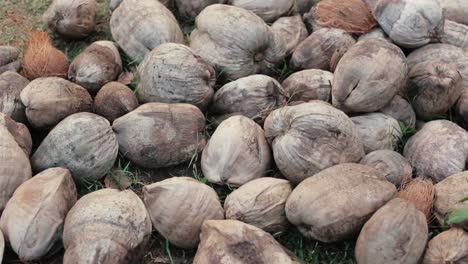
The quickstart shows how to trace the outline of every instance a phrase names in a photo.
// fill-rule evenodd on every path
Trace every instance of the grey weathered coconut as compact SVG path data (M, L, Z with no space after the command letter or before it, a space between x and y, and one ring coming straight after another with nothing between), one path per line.
M50 30L54 31L64 36L75 39L83 38L89 35L94 29L96 21L96 0L54 0L43 16L43 22L48 26Z
M139 66L138 70L140 79L138 87L138 98L141 103L155 102L170 103L187 103L195 105L200 108L205 108L210 102L214 93L213 87L216 81L216 73L212 66L211 66L198 56L189 48L185 45L173 43L160 44L161 45L150 52Z
M313 5L314 5L321 0L296 0L295 3L294 11L297 13L302 14L309 12Z
M282 85L288 97L290 102L299 101L307 102L313 100L320 100L328 102L331 102L331 85L333 81L333 74L327 71L315 69L311 69L309 70L305 70L294 73L287 78L287 79L283 81Z
M445 20L444 24L444 28L442 33L440 37L440 42L449 44L462 48L468 48L468 40L466 36L468 33L468 26L463 24L460 24L456 22L449 20Z
M454 108L456 113L461 120L462 123L464 127L467 127L468 125L468 89L464 88L466 89L463 89L462 93L455 106L455 108Z
M194 259L194 264L212 264L225 263L234 264L257 263L280 264L297 264L302 263L294 256L289 255L277 241L268 233L256 227L241 222L236 220L209 220L204 222L202 226L201 241Z
M464 0L436 0L443 9L445 17L455 22L463 24L468 25L468 2Z
M291 58L290 66L295 69L317 69L328 70L332 69L331 64L336 65L348 49L356 43L356 42L352 35L343 30L334 28L324 28L313 32L310 36L298 45Z
M39 172L48 168L55 167L64 167L70 170L73 177L76 181L97 180L103 177L112 167L118 155L118 143L115 135L108 121L104 118L91 113L77 113L66 118L56 125L39 146L31 159L31 163L35 172Z
M206 7L213 4L223 4L227 2L229 0L175 0L175 4L177 8L177 11L181 17L195 17Z
M17 48L10 46L0 46L0 74L1 74L7 71L18 71L21 65L18 59L19 54L19 50Z
M38 260L52 251L61 241L65 217L77 199L77 194L75 184L69 170L62 168L51 168L36 175L19 186L7 204L2 214L0 221L0 227L4 234L5 238L22 261L31 261Z
M110 0L109 7L111 11L113 11L121 4L123 0Z
M464 171L450 176L435 185L435 194L434 213L439 222L439 223L443 224L449 214L455 210L460 209L468 209L468 201L460 202L464 198L468 197L468 172ZM465 229L468 229L468 226L464 226Z
M189 177L174 177L169 179L143 187L144 200L154 227L159 233L173 244L182 248L196 248L200 240L201 225L208 220L213 220L224 219L224 212L216 192L209 186Z
M261 124L272 110L276 109L286 104L287 100L285 92L280 83L271 77L264 75L251 75L226 84L217 91L214 95L210 110L216 123L220 122L231 116L238 115L243 115L252 119Z
M295 0L260 0L262 1L255 0L228 0L228 4L238 7L251 11L260 17L267 22L272 22L276 20L282 16L287 14L293 9Z
M172 13L161 2L154 0L124 0L112 14L110 22L110 28L114 39L130 58L138 62L142 61L146 54L161 44L169 42L184 43L184 36L176 19Z
M255 226L275 235L281 234L286 230L288 223L285 213L285 207L286 201L292 191L292 186L290 182L283 179L264 177L248 182L227 196L224 205L226 215L226 219L238 220L251 225Z
M351 163L345 163L328 168L301 182L292 192L286 203L286 214L289 221L298 227L299 231L307 238L318 240L324 242L332 242L344 240L357 234L361 228L377 209L393 198L397 191L394 185L388 181L373 168L363 165Z
M424 252L428 237L428 227L425 215L421 212L410 202L400 198L395 198L377 211L363 227L356 243L355 256L358 264L413 264L418 263Z
M30 178L32 175L31 167L29 159L32 143L31 136L26 126L20 123L17 123L5 114L0 113L0 161L0 188L2 191L0 194L0 210L3 210L7 202L10 198L17 187Z
M113 189L103 189L83 196L73 207L67 215L64 228L63 239L65 250L63 264L81 263L114 263L118 264L131 263L141 263L140 258L143 253L152 231L150 218L144 204L138 196L130 190L120 191Z
M202 150L206 143L204 134L205 118L203 114L197 107L187 104L177 104L149 103L141 106L129 113L115 120L113 124L113 128L116 134L119 143L120 151L129 159L137 165L147 168L156 168L167 167L189 161L194 155Z
M468 263L468 234L463 229L457 228L452 228L447 231L442 232L429 241L427 248L424 255L423 264L438 264L443 263L464 264Z
M276 110L271 113L266 120L264 125L266 137L272 142L273 153L276 164L278 168L287 179L294 183L298 183L324 169L340 163L351 162L357 162L365 155L362 141L356 127L350 118L340 111L336 109L326 102L318 101L310 101L312 102L291 106L287 106Z
M399 153L392 150L378 150L370 153L365 156L360 162L360 164L366 165L374 168L389 181L397 187L401 187L399 186L412 178L412 168L408 161Z
M373 29L369 32L360 36L359 35L358 41L362 41L363 40L372 38L376 38L388 41L388 42L392 42L392 41L380 27L378 27Z
M418 176L427 176L431 178L437 183L449 176L462 171L465 169L465 163L468 156L468 133L456 124L446 120L438 120L426 123L417 133L408 140L404 150L404 155L410 163Z
M46 77L36 79L29 83L22 91L20 95L22 102L26 108L26 116L29 122L33 127L41 129L50 129L69 115L80 112L91 112L93 109L93 102L91 97L87 90L80 86L64 79L57 77Z
M239 186L264 175L266 171L270 168L272 157L271 151L262 128L249 118L242 116L234 116L225 120L219 125L207 144L202 153L201 166L204 175L210 182L218 184L227 184L235 186Z
M18 73L12 71L8 71L0 74L0 112L1 112L7 115L17 122L26 122L25 108L23 104L20 99L20 94L23 89L29 84L29 81Z
M74 59L70 65L68 75L69 80L82 86L92 93L96 93L106 83L116 80L118 76L122 71L122 63L118 49L114 42L108 41L98 41L93 43Z
M274 32L277 36L277 38L282 38L285 42L286 47L287 51L286 54L290 55L299 44L307 38L308 34L307 30L304 24L300 15L295 15L297 16L283 17L280 18L273 23L271 27Z
M335 73L332 88L332 97L333 105L347 112L374 112L384 107L406 84L406 78L408 70L405 56L401 50L396 46L384 40L374 38L360 41L349 49L338 63Z
M390 116L380 113L372 113L353 117L351 119L355 124L363 143L365 152L368 153L382 149L395 149L403 136L400 126L397 120Z
M418 48L438 39L439 35L443 31L444 21L444 17L442 9L436 0L379 0L374 8L374 13L378 22L381 27L395 43L402 47L411 48Z
M405 99L399 95L396 95L387 105L379 111L383 113L394 118L400 122L404 123L407 128L415 128L416 120L416 115L410 103Z
M283 39L278 40L273 30L259 17L253 13L242 8L226 5L217 4L211 5L204 9L196 19L196 29L191 33L190 40L190 46L195 53L199 55L222 72L229 79L234 80L257 73L272 73L277 65L282 62L287 52Z
M104 117L112 123L116 119L132 111L138 107L138 101L133 91L126 86L120 83L116 82L110 82L102 87L97 94L94 101L94 105L95 113Z

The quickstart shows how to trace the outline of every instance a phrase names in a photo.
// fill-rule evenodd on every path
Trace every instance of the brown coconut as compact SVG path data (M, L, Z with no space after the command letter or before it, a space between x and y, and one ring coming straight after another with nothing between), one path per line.
M94 100L94 107L95 113L104 117L112 123L116 119L132 111L138 107L138 101L133 91L126 86L120 83L116 82L110 82L103 86L99 91L96 96Z
M26 49L24 53L22 66L23 70L22 74L28 79L31 80L41 77L50 77L54 76L63 78L67 78L69 63L65 54L61 51L53 47L46 32L33 32L28 41Z
M120 150L129 160L142 167L149 168L156 168L167 167L180 164L189 161L197 153L201 152L206 143L204 132L205 118L203 114L197 107L187 104L177 104L149 103L141 106L129 113L117 119L113 123L113 129L116 133L119 144Z
M156 48L148 54L140 65L138 69L140 80L138 87L138 98L141 103L157 102L166 103L189 103L203 109L210 103L214 93L213 87L216 81L216 73L213 67L211 66L197 55L188 47L184 45L175 43L165 43Z
M422 263L425 264L438 264L442 263L463 264L468 263L468 233L462 229L458 228L452 228L447 231L442 232L429 241Z
M202 226L201 241L193 262L195 264L217 264L223 262L233 264L257 263L280 264L297 264L301 263L295 256L291 256L270 234L256 227L234 220L209 220L204 222Z
M69 115L80 112L93 112L93 101L87 90L80 86L64 79L56 77L48 77L46 78L39 78L34 80L25 87L20 94L21 100L25 107L26 116L29 122L34 128L41 129L50 129Z
M406 81L408 68L406 62L406 58L400 48L384 40L374 38L360 41L349 49L338 63L335 73L332 88L332 97L333 105L346 112L373 112L382 108L391 101L394 96L406 85Z
M300 232L307 238L327 243L345 240L357 234L361 228L374 212L395 196L396 190L395 186L389 182L373 168L363 165L351 163L344 163L326 169L303 181L293 190L286 203L286 216L291 223L297 226Z
M228 0L228 4L245 9L251 11L260 17L266 22L272 22L276 20L280 17L288 13L293 9L294 5L294 0L264 0L260 1L254 0Z
M98 180L105 176L111 169L118 155L118 143L115 135L108 121L104 118L91 113L77 113L66 118L56 125L38 147L31 159L32 166L35 172L39 172L52 167L63 167L69 169L73 177L77 181L88 181Z
M388 42L392 42L392 41L380 27L378 27L373 29L367 33L363 34L364 35L359 36L358 41L361 41L367 39L373 38L377 38L388 41Z
M307 102L313 100L319 100L327 102L331 102L331 85L333 81L333 74L327 71L315 69L305 70L301 71L291 74L288 78L283 81L282 85L288 97L290 102Z
M463 0L437 0L437 1L443 9L445 17L448 18L453 21L463 24L468 25L468 2Z
M336 109L326 102L318 101L310 101L312 102L291 106L287 106L276 110L271 113L266 120L264 125L266 137L272 144L274 159L278 168L287 179L296 184L309 177L327 168L340 163L351 162L357 162L365 155L362 141L356 127L350 118L340 111Z
M224 212L216 192L209 186L189 177L175 177L154 184L148 185L143 188L144 200L154 227L159 233L173 244L179 247L189 249L196 248L200 240L201 225L208 220L213 220L224 219Z
M392 117L402 123L408 128L415 128L416 122L416 115L410 103L405 99L399 95L396 95L389 103L380 110L380 112L387 115Z
M468 209L468 201L460 202L460 201L468 196L468 172L464 171L450 176L435 185L435 194L434 213L436 217L440 224L443 224L449 214L458 209ZM464 228L468 231L468 225L465 225Z
M419 177L412 180L407 183L403 184L401 189L398 193L398 197L406 200L412 203L420 211L425 215L428 221L432 220L431 219L431 215L434 201L435 194L435 190L434 185L431 180L423 177Z
M421 176L427 176L436 182L440 182L447 177L454 174L465 170L465 165L468 154L468 132L454 123L447 120L438 120L426 123L416 134L409 139L404 149L404 155L413 167L416 175Z
M0 74L1 74L7 71L13 71L17 72L20 68L21 64L18 59L19 54L19 50L15 47L9 46L0 46Z
M389 181L394 184L397 188L411 180L412 174L412 168L408 161L399 153L392 150L384 149L371 152L364 157L360 162L360 164L366 165L374 168Z
M224 203L224 207L226 215L226 219L238 220L262 229L274 235L282 234L288 226L288 222L286 218L285 209L286 201L292 191L292 185L289 181L282 179L265 177L250 181L228 195Z
M276 35L276 38L282 38L285 42L286 47L287 51L286 54L288 55L292 54L296 47L309 36L305 25L302 20L302 16L296 15L296 16L282 17L275 21L271 26L272 29Z
M375 213L364 226L361 231L356 244L355 255L357 263L362 264L411 264L418 263L423 254L428 238L428 226L424 214L420 211L410 202L400 198L395 198L389 202Z
M20 99L20 94L23 89L29 84L29 81L18 73L12 71L8 71L0 74L0 112L1 112L7 115L17 122L25 123L27 119L26 120L25 108L23 104Z
M75 203L77 199L77 194L75 184L69 170L62 168L51 168L36 175L19 186L7 204L2 214L0 221L0 227L4 234L5 238L22 261L31 261L38 260L48 254L58 246L61 240L65 218L68 212Z
M368 33L377 23L377 22L368 5L362 0L349 0L345 1L339 0L323 0L313 7L313 15L317 23L321 26L326 27L339 28L351 33Z
M215 116L213 118L216 124L230 117L236 115L243 115L256 121L257 123L262 124L271 111L287 104L287 98L285 92L280 83L271 77L264 75L252 75L229 83L220 88L215 94L209 111Z
M332 28L324 28L313 32L309 37L300 43L294 51L290 61L291 68L296 69L314 69L331 70L331 63L336 64L350 47L354 45L356 42L352 35L340 29Z
M63 261L64 264L81 263L139 263L152 231L150 218L144 204L138 196L130 190L120 191L113 189L103 189L83 196L73 207L68 214L65 221L63 237L63 241L65 249L65 253Z
M204 175L210 182L218 184L227 184L235 186L240 186L251 180L261 177L270 169L272 158L271 151L262 128L249 118L242 116L233 116L222 122L218 127L203 150L201 162L201 167Z
M105 84L116 79L122 71L122 63L119 52L115 43L108 41L98 41L93 43L73 60L68 71L68 79L80 85L85 88L91 93L96 93Z

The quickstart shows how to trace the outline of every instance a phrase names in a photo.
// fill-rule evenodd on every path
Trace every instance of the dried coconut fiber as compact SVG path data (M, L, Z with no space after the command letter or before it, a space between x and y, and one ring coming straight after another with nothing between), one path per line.
M423 177L419 177L414 179L406 184L402 185L401 189L398 193L398 197L404 199L413 203L418 210L425 214L426 218L430 221L433 204L435 196L435 189L433 184L431 180Z
M313 16L317 24L323 27L330 27L342 29L348 32L362 34L367 33L377 24L376 20L369 7L363 0L322 0L312 9Z
M33 32L27 44L27 47L24 54L23 63L23 74L27 79L32 80L41 77L59 77L66 78L69 66L68 60L65 54L59 50L53 47L46 32Z

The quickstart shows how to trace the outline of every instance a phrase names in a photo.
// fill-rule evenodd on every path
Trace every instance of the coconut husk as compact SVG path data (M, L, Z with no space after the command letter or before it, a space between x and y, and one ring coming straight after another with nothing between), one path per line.
M417 209L424 213L427 219L430 220L435 194L435 188L431 180L427 178L423 177L419 177L410 181L405 184L403 184L397 196L413 203Z
M361 0L325 0L319 2L314 8L313 12L315 20L320 26L327 27L339 28L351 33L359 33L361 34L369 32L377 23L375 18L367 4Z
M30 80L32 80L41 77L50 77L54 76L58 77L67 78L67 74L69 66L69 63L67 58L63 52L53 47L46 32L33 32L29 40L24 54L23 63L23 75Z

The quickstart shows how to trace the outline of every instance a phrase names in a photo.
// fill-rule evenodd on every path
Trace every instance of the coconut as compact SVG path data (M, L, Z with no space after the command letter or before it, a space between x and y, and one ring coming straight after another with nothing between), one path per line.
M418 263L424 252L428 237L428 227L425 216L410 202L400 198L395 198L377 211L364 226L361 231L356 244L355 255L357 263L362 264L411 264Z
M5 238L22 261L29 261L38 260L49 253L60 244L62 235L65 216L77 200L77 195L76 188L71 175L67 169L61 168L51 168L36 175L19 186L7 204L2 214L0 221L0 227L4 234Z
M437 1L443 9L445 17L448 18L453 21L463 24L468 25L468 2L467 2L463 0L437 0Z
M140 80L138 87L138 98L141 103L157 102L168 103L187 103L195 105L200 108L204 109L210 102L214 93L213 87L216 81L216 73L214 69L185 45L173 43L167 43L159 46L148 54L138 68Z
M447 177L454 174L465 170L465 163L468 156L468 132L454 123L446 120L438 120L426 123L417 133L408 140L404 150L404 155L410 163L418 176L427 176L431 178L436 182L440 182Z
M39 172L45 169L58 166L68 168L76 181L81 181L98 180L105 176L111 169L118 155L118 143L115 135L108 121L104 118L91 113L78 113L69 116L56 125L39 146L31 158L31 163L35 172Z
M321 0L312 10L314 18L320 26L327 27L339 28L351 33L368 33L377 23L374 16L366 3L362 0L349 0L345 1L339 0Z
M461 209L468 209L468 201L460 202L468 196L468 172L464 171L450 176L435 185L435 194L434 213L439 222L439 223L443 224L449 214L456 210ZM464 228L468 230L468 226L465 225Z
M148 185L143 188L144 200L154 227L159 233L173 244L179 247L189 249L196 248L200 239L201 225L208 220L224 219L224 212L216 192L212 188L189 177L174 177L154 184Z
M76 0L72 1L66 0L54 0L43 16L43 21L49 28L49 29L69 38L78 39L86 37L92 32L93 32L96 21L96 0Z
M113 189L103 189L83 196L73 207L67 215L64 227L63 240L65 251L63 262L65 264L78 263L141 263L140 259L142 255L151 234L151 221L144 204L138 196L130 190L120 191Z
M385 149L395 149L402 138L403 134L397 120L391 117L381 113L372 113L353 117L351 119L354 123L363 142L365 152L368 153L378 150Z
M450 20L445 20L444 24L444 28L442 33L440 37L440 42L449 44L462 48L468 48L468 41L466 37L468 33L468 26L466 25L457 23Z
M339 62L336 68L332 88L332 97L333 105L347 112L372 112L377 111L382 108L391 101L394 96L406 85L406 78L408 70L405 56L401 50L396 46L384 40L374 38L361 41L349 49Z
M387 115L392 117L402 123L408 128L415 128L416 120L416 115L411 105L407 100L397 94L389 103L380 110L380 112Z
M3 258L5 247L5 242L3 234L0 229L0 262L4 261L3 260Z
M254 74L259 73L272 73L278 64L282 63L287 53L287 48L284 42L283 38L278 38L272 29L259 17L253 13L241 8L227 5L217 4L209 6L202 11L195 21L196 29L191 33L190 40L190 46L195 53L199 55L209 63L219 70L227 79L234 80ZM255 1L259 4L264 2Z
M308 33L305 25L302 20L301 16L297 15L296 16L282 17L275 21L271 26L272 29L276 35L278 39L282 37L285 42L287 51L286 53L288 57L293 52L298 45L308 37Z
M234 220L208 220L202 224L201 241L194 259L194 264L215 264L224 262L232 264L257 263L282 264L297 264L301 263L297 258L287 253L283 248L271 235L256 227Z
M272 22L285 15L293 9L294 5L294 0L264 0L260 1L256 0L228 0L228 4L238 7L251 11L260 17L266 22Z
M190 17L195 17L206 7L213 4L224 3L229 0L175 0L175 4L180 17L185 17L183 18ZM170 2L167 0L163 1L159 0L162 2Z
M358 41L362 41L363 40L372 38L376 38L388 41L388 42L392 42L392 41L380 27L378 27L373 29L367 33L360 36L359 35Z
M294 73L290 75L287 79L283 81L282 85L285 91L290 102L300 101L307 102L313 100L321 100L327 102L331 102L331 84L333 81L333 74L327 71L315 69L305 70Z
M242 116L233 116L222 122L217 128L202 153L201 166L204 175L210 182L218 184L227 184L235 186L239 186L264 175L266 171L270 168L272 157L270 149L265 137L263 129L257 124L249 118Z
M122 62L116 44L110 41L98 41L93 43L74 59L71 64L68 73L68 79L82 86L92 93L96 93L105 83L116 80L118 76L122 71Z
M442 232L429 241L427 248L424 255L423 264L431 264L450 263L459 264L468 263L468 234L463 229L457 228L452 228L447 231Z
M364 157L360 162L360 164L366 165L374 168L389 181L397 187L399 187L407 182L411 180L412 174L412 168L408 161L400 154L392 150L384 149L371 152Z
M110 27L113 38L131 59L137 62L142 61L146 54L163 43L171 42L180 43L184 43L184 36L176 19L169 9L167 9L161 2L154 0L124 0L112 14L110 22Z
M403 185L402 189L398 192L398 197L409 201L413 203L417 209L423 213L426 217L429 222L431 219L431 215L435 194L435 189L432 181L423 177L419 177L412 180L408 183Z
M352 35L340 29L330 28L324 28L313 32L310 36L298 45L291 58L290 65L292 69L315 69L330 70L332 61L335 65L350 47L354 45L356 42Z
M364 165L349 163L344 163L326 169L303 181L293 190L286 203L286 216L291 223L297 226L300 232L307 238L329 243L347 239L358 233L361 228L374 212L392 198L396 193L396 188L374 169Z
M357 162L365 155L362 141L356 128L351 119L342 112L334 108L330 104L320 101L310 101L312 102L291 106L287 106L276 110L271 113L266 120L264 125L266 138L271 141L274 155L274 159L278 168L287 179L294 183L298 183L307 178L327 168L340 163L351 162Z
M302 14L306 13L310 11L313 5L314 5L321 0L296 0L295 3L294 11L297 13Z
M265 177L250 181L233 192L228 195L224 203L224 207L226 214L226 219L238 220L251 225L255 226L275 235L281 234L286 230L288 223L285 213L285 207L286 201L292 191L292 186L289 181L282 179Z
M21 100L25 107L26 116L29 122L34 128L43 129L49 129L53 127L69 115L80 112L92 112L93 108L93 101L87 90L80 86L61 78L55 77L49 77L45 78L39 78L34 80L25 87L20 94Z
M129 113L117 119L113 123L113 128L117 136L121 152L130 160L141 167L150 168L155 168L168 167L190 161L195 154L201 152L206 143L204 134L205 118L203 114L197 107L187 104L177 104L149 103L141 106Z
M464 88L462 92L460 97L457 102L454 109L457 115L461 120L461 122L465 128L468 127L468 89Z
M96 114L103 116L107 119L112 123L116 119L132 111L138 107L138 102L136 97L133 91L126 86L120 83L116 82L110 82L102 87L97 94L94 100L94 107Z
M0 74L1 74L7 71L13 71L17 72L20 68L20 63L18 59L19 54L19 50L17 48L10 46L0 46Z
M53 47L46 32L33 32L27 44L27 47L24 53L23 62L22 66L23 70L22 74L27 78L31 80L41 77L49 77L54 76L66 78L69 66L69 63L67 58L63 52Z
M1 112L7 115L17 122L26 122L25 108L20 99L20 94L23 89L29 84L29 81L22 76L15 72L11 71L8 71L0 74L0 112Z

